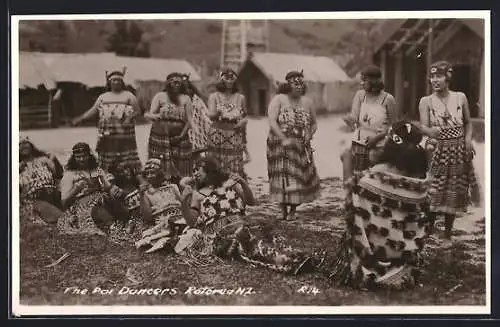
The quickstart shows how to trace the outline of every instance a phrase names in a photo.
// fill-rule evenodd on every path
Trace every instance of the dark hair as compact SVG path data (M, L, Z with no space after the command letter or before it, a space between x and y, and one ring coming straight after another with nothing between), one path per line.
M361 77L364 83L368 83L368 87L366 91L372 93L378 94L384 90L385 86L382 80L382 73L380 67L373 65L368 65L362 69L361 73ZM366 80L367 78L372 79L376 80Z
M169 84L168 80L171 78L175 77L179 77L182 79L184 75L180 73L176 72L175 72L168 74L165 82L165 86L163 90L165 92L166 92L169 99L173 104L177 105L181 104L180 103L179 99L181 94L185 94L186 92L184 88L184 84L181 80L181 83L180 88L178 92L174 92L172 87Z
M229 179L229 175L222 171L218 162L214 157L209 156L205 157L202 157L196 160L196 166L200 166L204 169L207 176L205 181L201 181L200 187L207 186L213 186L218 187L222 186L225 181Z
M445 76L446 80L446 81L450 81L452 79L453 73L453 68L451 63L447 61L443 60L435 62L430 65L430 68L432 74L432 69L438 69L439 73L441 73Z
M31 149L31 157L33 158L46 157L50 157L48 153L40 150L31 142L27 140L24 140L20 143L26 143L30 145ZM54 178L55 179L57 180L62 178L64 171L64 169L57 158L54 158L53 162L55 167ZM19 154L19 159L20 163L21 163L27 160L28 158L20 153ZM18 172L22 173L25 169L25 165L20 165L20 171Z
M189 93L190 89L193 93L193 95L196 95L201 99L206 102L206 99L204 95L194 86L192 82L188 80L184 80L183 86L182 89L182 93L190 97L192 96Z
M415 125L407 121L400 121L393 124L389 130L387 140L378 163L386 163L406 173L410 177L421 178L425 178L428 168L428 159L427 154L424 148L420 146L423 135L420 129Z
M361 76L363 77L382 78L382 72L380 68L380 67L377 66L372 64L364 67L361 72Z
M73 148L74 150L77 146L78 147L82 149L86 152L89 157L88 162L88 169L94 169L98 168L98 162L96 157L91 153L90 148L87 143L80 142L74 145ZM72 153L66 165L66 169L69 170L78 170L79 166L74 156L74 153Z
M44 152L39 149L31 142L27 140L24 140L20 142L20 144L25 143L29 144L31 148L31 157L36 158L44 156L49 157L48 153ZM20 162L27 160L28 158L20 153L19 154L19 158Z
M278 86L278 94L289 94L291 91L291 87L289 83L285 82L286 83L279 83ZM307 86L304 82L303 91L301 95L305 95L307 92Z
M139 188L139 181L137 177L138 173L137 169L133 166L125 164L123 164L119 161L115 161L109 168L108 170L113 176L115 181L115 185L119 187L123 187L132 184L135 188ZM122 173L120 167L122 167L129 170L132 176L129 181Z

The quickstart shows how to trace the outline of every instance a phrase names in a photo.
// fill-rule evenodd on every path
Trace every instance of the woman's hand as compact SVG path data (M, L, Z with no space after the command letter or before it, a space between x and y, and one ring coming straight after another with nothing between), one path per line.
M242 130L246 127L247 123L247 119L240 119L236 125L234 127L235 130Z
M190 185L186 185L183 189L181 197L184 201L188 196L189 196L193 194L193 189Z
M475 150L473 146L472 141L471 139L466 138L465 141L465 148L467 156L469 156L474 157L476 153L475 154Z
M73 185L73 189L75 192L79 192L85 188L86 184L84 180L80 180L76 181Z
M145 115L145 116L148 120L153 121L157 121L161 119L161 114L157 113L148 113L146 114Z
M229 178L237 183L246 183L245 179L241 176L240 175L235 173L231 173L229 177Z
M283 147L288 147L294 144L294 141L292 139L288 138L284 138L281 142Z
M80 124L83 119L83 118L79 116L79 117L74 118L70 123L71 126L76 126Z
M434 127L429 127L431 128L427 128L427 135L431 138L437 138L439 136L440 130L438 128Z
M370 149L375 147L378 142L378 140L377 138L372 136L368 136L366 139L366 147Z

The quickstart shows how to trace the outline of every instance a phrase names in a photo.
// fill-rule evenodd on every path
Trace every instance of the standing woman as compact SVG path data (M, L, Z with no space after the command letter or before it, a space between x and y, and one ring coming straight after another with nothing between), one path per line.
M81 116L72 121L74 126L98 114L99 118L98 125L98 138L96 150L100 167L106 171L116 162L124 162L140 171L141 167L141 163L138 154L135 132L135 118L140 112L135 95L125 89L124 77L126 68L121 71L113 71L106 75L107 82L106 87L106 92L100 95L93 106Z
M458 213L466 211L470 199L468 194L472 190L473 200L479 202L479 195L478 186L472 163L474 152L472 144L472 128L468 100L464 93L449 90L449 84L452 77L452 65L445 61L439 61L430 66L430 81L433 91L431 95L421 98L419 105L421 127L424 133L432 139L432 143L436 144L430 166L430 172L432 179L432 184L430 189L432 218L435 219L437 214L445 214L445 238L450 240L454 221Z
M148 158L163 158L164 162L163 165L166 169L165 173L173 174L167 177L179 178L190 175L192 170L191 157L192 145L189 139L188 134L191 124L192 112L192 103L189 97L183 93L183 74L175 72L167 75L165 90L156 94L152 101L150 111L144 116L153 122L150 134L148 148Z
M343 178L345 184L350 184L353 173L360 172L368 168L377 162L384 145L384 139L389 127L397 121L396 101L392 95L384 90L381 71L379 67L374 65L369 65L362 70L361 75L363 88L356 93L353 99L351 113L345 120L346 122L354 131L352 142L352 146L344 151L341 156L343 167Z
M285 77L287 82L281 86L279 92L271 101L268 108L268 115L270 131L267 141L267 150L268 172L271 199L280 203L283 219L293 220L295 216L296 207L302 203L313 201L319 194L320 182L314 162L312 149L310 143L317 129L316 116L312 100L304 96L306 88L303 78L303 72L291 71Z
M244 169L244 153L246 153L246 127L247 123L246 112L246 101L245 96L239 93L236 85L237 75L234 70L225 67L220 74L220 80L216 86L216 91L209 96L208 103L208 115L213 123L209 133L208 142L209 153L220 162L222 170L228 174L233 173L245 176Z

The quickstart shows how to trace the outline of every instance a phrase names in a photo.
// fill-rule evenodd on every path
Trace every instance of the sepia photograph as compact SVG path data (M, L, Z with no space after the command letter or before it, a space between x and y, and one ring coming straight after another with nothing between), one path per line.
M407 12L70 15L12 16L11 47L12 83L12 281L13 313L18 316L48 314L271 314L490 313L490 192L490 11Z

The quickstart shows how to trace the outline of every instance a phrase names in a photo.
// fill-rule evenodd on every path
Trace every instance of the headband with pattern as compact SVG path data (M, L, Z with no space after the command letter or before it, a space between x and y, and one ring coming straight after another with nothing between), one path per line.
M82 153L86 153L86 154L90 153L90 146L87 144L82 142L78 142L80 143L75 144L72 149L72 153L75 154Z
M118 78L123 79L124 75L125 76L127 68L125 67L123 67L121 71L118 70L112 71L108 73L108 71L105 71L106 80L109 80L113 78Z
M299 71L293 71L286 74L285 78L288 83L303 83L304 77L303 70Z
M144 170L160 170L161 168L161 160L156 158L152 158L147 160L144 166Z
M451 75L453 71L452 67L434 66L433 65L430 69L430 74L436 74L448 76L452 76Z

